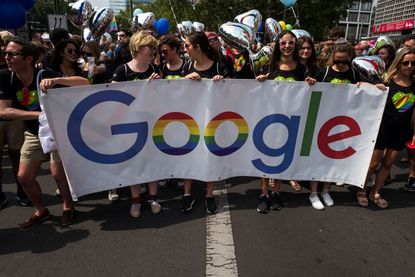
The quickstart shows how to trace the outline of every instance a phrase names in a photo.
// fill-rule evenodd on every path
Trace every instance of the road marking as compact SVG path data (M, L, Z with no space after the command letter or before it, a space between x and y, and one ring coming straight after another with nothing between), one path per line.
M213 276L217 277L221 276L232 277L238 277L238 272L234 244L230 214L227 193L227 185L221 183L216 185L214 193L216 202L218 207L217 213L213 215L207 215L206 220L206 232L207 236L206 241L206 276L210 277Z

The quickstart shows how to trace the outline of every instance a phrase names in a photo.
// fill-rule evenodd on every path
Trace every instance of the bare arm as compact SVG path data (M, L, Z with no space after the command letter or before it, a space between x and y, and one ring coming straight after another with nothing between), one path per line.
M42 80L40 84L40 88L43 92L47 93L47 89L52 88L56 85L73 86L81 86L88 85L90 84L88 79L78 76L70 76L72 77L67 77L47 78Z
M40 113L39 111L28 111L17 109L12 107L12 100L0 100L0 119L11 120L18 120L16 119L23 120L30 120L37 119Z

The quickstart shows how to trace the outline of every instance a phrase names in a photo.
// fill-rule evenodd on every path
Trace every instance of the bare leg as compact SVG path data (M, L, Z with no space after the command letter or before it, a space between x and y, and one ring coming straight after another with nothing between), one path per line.
M71 210L73 207L73 203L72 198L69 187L64 170L63 166L61 162L57 162L51 161L50 164L50 168L52 177L53 177L56 182L61 193L62 198L63 202L63 210Z
M149 183L148 182L149 195L152 196L156 196L158 192L158 189L159 185L158 181L154 181Z
M389 176L391 168L393 164L397 159L399 154L399 151L388 149L388 150L384 158L381 166L376 175L375 185L372 191L372 193L375 197L376 194L380 194L380 191L383 186L386 179Z
M184 182L184 194L186 195L190 195L191 193L192 184L192 180L190 179L185 179Z
M38 182L35 179L37 175L39 169L43 161L22 160L24 161L20 161L19 169L18 173L17 178L23 189L31 202L32 202L35 209L35 214L38 216L42 215L46 209L43 202L41 189Z
M213 197L213 193L215 186L215 182L207 182L207 188L206 197Z

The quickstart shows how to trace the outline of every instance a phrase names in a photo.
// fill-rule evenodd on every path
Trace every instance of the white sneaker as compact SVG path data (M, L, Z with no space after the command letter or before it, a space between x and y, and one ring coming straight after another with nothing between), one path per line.
M157 214L161 212L162 211L162 207L157 201L151 200L147 203L150 205L151 210L153 214Z
M330 192L323 192L325 191L321 192L321 194L323 201L325 204L325 205L329 207L334 205L334 202L332 198L329 193Z
M59 197L60 195L61 197L61 193L59 188L56 188L55 193L55 195Z
M112 189L114 190L109 190L108 193L108 199L111 201L115 201L119 200L119 196L116 189Z
M130 215L133 217L138 218L141 214L141 204L132 204L130 210Z
M318 210L324 210L324 206L320 200L317 193L311 193L309 197L309 200L313 207L314 208Z
M336 184L335 182L336 186L343 187L344 185L344 183L340 182L336 182Z

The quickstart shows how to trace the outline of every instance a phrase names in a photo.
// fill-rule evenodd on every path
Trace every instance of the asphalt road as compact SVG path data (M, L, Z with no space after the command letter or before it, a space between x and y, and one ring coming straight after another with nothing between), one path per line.
M203 185L194 186L194 194L198 201L193 212L186 215L180 214L181 200L181 191L172 185L159 191L164 210L160 215L153 215L147 208L137 220L129 216L129 192L127 188L120 189L121 200L111 204L106 198L106 193L98 193L81 198L77 204L78 218L76 223L67 228L60 228L59 222L61 210L60 199L54 195L55 187L45 165L38 179L44 191L45 200L53 216L51 220L30 231L20 231L16 225L30 216L33 211L32 207L18 207L15 199L15 185L10 175L10 166L6 159L4 170L4 188L10 204L0 212L0 276L206 276L206 213L203 201ZM229 208L238 276L415 276L415 239L415 194L403 192L403 182L407 176L407 164L396 164L393 169L394 183L384 188L383 196L392 203L387 210L378 210L373 204L368 208L359 208L352 193L353 187L332 187L335 206L322 211L313 210L307 199L308 192L307 184L300 193L294 193L287 185L283 185L282 197L286 205L281 211L271 211L268 215L258 214L255 209L260 191L259 180L251 178L238 178L228 181L233 184L228 190Z

